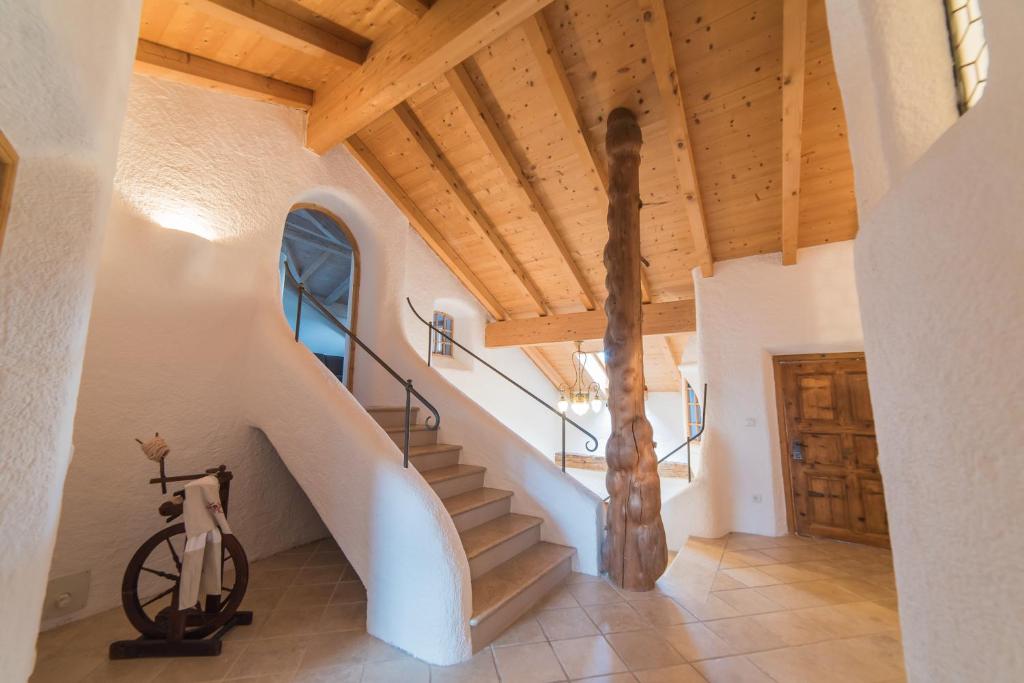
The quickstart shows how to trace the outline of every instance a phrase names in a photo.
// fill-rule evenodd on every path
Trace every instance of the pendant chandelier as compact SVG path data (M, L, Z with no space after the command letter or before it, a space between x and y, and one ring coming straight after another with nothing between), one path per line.
M569 409L577 415L582 416L591 411L596 414L600 412L604 406L600 386L595 382L588 382L588 376L585 371L588 358L588 355L582 352L582 341L576 341L576 350L570 355L574 376L572 385L563 384L559 386L560 397L557 404L558 411L564 414Z

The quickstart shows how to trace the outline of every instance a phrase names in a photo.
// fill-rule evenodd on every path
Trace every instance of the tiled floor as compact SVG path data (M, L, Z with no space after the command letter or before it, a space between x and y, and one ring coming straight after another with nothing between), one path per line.
M329 540L283 553L254 564L245 606L257 613L254 625L236 629L226 640L223 656L211 659L106 661L106 644L132 634L120 611L111 611L40 635L38 665L31 682L128 681L135 683L240 680L263 683L280 682L522 683L577 680L605 683L790 682L883 682L904 680L891 559L887 550L791 537L771 538L734 534L721 540L692 539L652 593L635 594L616 590L602 579L574 574L565 585L469 662L451 667L428 666L365 633L365 593L335 544Z

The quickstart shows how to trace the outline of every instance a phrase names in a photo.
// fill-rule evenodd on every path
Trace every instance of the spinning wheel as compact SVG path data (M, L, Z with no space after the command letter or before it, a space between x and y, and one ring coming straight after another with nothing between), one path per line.
M122 585L122 604L129 621L143 635L152 638L167 638L172 615L176 611L181 567L185 544L185 524L178 523L156 533L140 546L127 566ZM246 591L248 580L248 562L242 546L233 535L224 535L222 539L221 563L222 571L222 590L220 595L207 596L202 609L196 607L186 611L184 621L184 638L193 639L206 637L225 625L237 612Z

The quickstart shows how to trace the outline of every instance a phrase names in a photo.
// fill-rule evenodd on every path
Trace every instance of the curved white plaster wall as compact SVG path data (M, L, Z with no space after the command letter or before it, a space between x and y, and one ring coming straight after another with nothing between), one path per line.
M799 250L798 265L783 267L778 253L720 262L712 279L695 275L701 376L709 384L706 427L695 468L695 484L673 499L663 516L680 521L692 535L717 537L732 530L773 536L787 532L772 362L773 355L819 352L859 351L863 346L853 268L853 242L844 242Z
M72 3L55 0L0 0L0 127L20 157L11 211L0 256L0 548L0 671L6 681L26 681L33 666L35 639L59 514L61 493L71 452L71 432L100 242L110 195L116 152L134 51L140 5L139 1Z
M1021 181L1024 164L1024 130L1019 122L1024 100L1024 4L1010 0L981 2L992 61L989 85L978 106L937 132L924 112L937 107L949 108L953 89L929 101L905 96L863 56L878 53L898 54L909 73L924 69L931 53L906 50L898 37L861 31L861 26L841 21L848 8L868 15L877 2L829 2L830 23L840 85L849 122L857 189L874 186L873 178L894 174L872 151L874 132L860 128L881 100L892 99L885 107L921 110L919 127L885 116L877 124L889 135L914 139L923 151L894 184L879 188L888 193L861 216L856 248L857 283L862 305L866 351L892 539L908 678L913 681L1016 681L1024 679L1024 655L1020 635L1024 628L1024 585L1019 578L1024 555L1024 472L1020 456L1024 440L1022 359L1024 355L1024 242L1020 224L1024 209ZM932 25L932 41L944 40L945 33Z

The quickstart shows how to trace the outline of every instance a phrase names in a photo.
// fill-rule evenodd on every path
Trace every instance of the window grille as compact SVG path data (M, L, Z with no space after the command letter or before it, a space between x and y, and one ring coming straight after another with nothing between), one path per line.
M700 432L702 425L702 419L700 402L695 392L687 381L686 387L687 401L687 422L690 437L694 437Z
M453 354L453 344L448 338L436 332L432 332L433 337L432 352L435 355L451 357ZM433 316L433 326L438 329L443 331L449 337L453 338L453 319L449 314L439 311L434 311Z
M989 54L978 0L945 0L952 53L954 65L954 75L958 92L958 108L962 115L979 101L986 87L989 63Z

